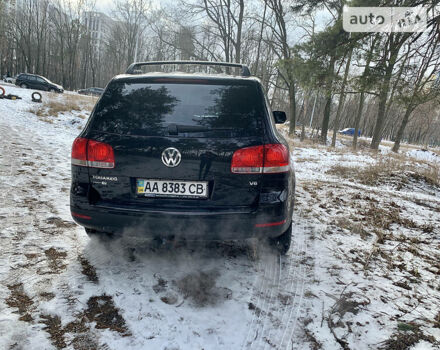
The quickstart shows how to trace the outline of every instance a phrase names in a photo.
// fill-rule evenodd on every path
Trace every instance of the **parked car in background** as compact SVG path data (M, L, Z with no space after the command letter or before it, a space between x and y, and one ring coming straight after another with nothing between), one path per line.
M63 93L64 91L62 86L54 83L44 77L38 75L26 73L22 73L17 76L15 83L15 85L19 86L22 88L28 88L45 91Z
M10 83L15 84L16 78L16 76L12 77L4 75L6 76L3 77L3 81L7 83Z
M339 134L348 135L352 135L352 137L355 133L355 128L346 128L344 129L339 131ZM358 130L358 136L362 135L361 134L361 130Z
M91 87L89 88L78 90L78 94L89 95L97 96L101 96L104 91L104 89L103 88L95 87Z

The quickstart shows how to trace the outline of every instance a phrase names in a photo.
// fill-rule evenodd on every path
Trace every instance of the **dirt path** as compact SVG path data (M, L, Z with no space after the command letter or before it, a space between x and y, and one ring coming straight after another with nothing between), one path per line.
M64 132L61 127L46 124L24 113L15 120L0 119L1 150L0 161L1 224L0 251L0 347L7 349L48 349L52 348L99 349L190 349L205 348L228 349L248 348L256 349L291 348L292 340L301 348L304 338L299 326L301 322L306 266L303 261L307 243L303 227L297 226L295 233L295 242L289 255L283 258L271 251L264 249L256 262L250 260L243 246L226 244L194 245L154 251L140 243L132 253L133 242L123 240L105 243L91 240L71 221L68 203L70 176L69 153L74 131Z

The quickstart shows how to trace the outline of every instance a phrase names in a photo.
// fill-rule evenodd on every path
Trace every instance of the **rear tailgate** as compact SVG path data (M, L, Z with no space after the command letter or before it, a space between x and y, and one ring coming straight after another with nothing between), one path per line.
M264 143L264 110L255 81L231 80L220 81L164 79L137 81L116 81L110 84L97 106L87 129L87 138L106 143L114 147L115 167L111 169L90 168L89 173L97 205L115 205L162 210L175 209L187 210L234 209L252 210L258 203L261 174L232 174L231 169L232 154L238 149ZM152 184L156 181L199 183L207 185L207 197L182 197L178 195L151 197L139 192L139 180L147 181ZM180 153L180 163L176 166L168 167L162 156L164 151L171 147Z

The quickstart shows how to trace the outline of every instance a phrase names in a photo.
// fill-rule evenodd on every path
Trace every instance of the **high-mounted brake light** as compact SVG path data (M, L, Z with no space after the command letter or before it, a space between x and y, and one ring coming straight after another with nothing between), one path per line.
M268 144L266 145L261 145L243 148L234 152L231 164L231 172L241 174L273 173L287 172L289 169L289 153L287 147L281 144Z
M115 165L113 148L109 145L105 143L100 142L83 138L76 138L74 142L72 147L71 162L74 165L85 166L99 168L114 168L114 164Z

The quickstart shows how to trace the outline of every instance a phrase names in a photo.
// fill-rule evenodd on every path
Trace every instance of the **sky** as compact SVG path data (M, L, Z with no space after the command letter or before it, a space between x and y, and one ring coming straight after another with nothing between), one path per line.
M95 0L96 4L96 9L101 12L105 13L110 16L112 10L115 8L116 2L115 0ZM153 4L155 8L159 7L161 3L165 3L168 1L158 0L151 0L152 6Z
M103 12L107 14L110 13L114 6L115 2L112 0L96 0L96 6L97 10Z

